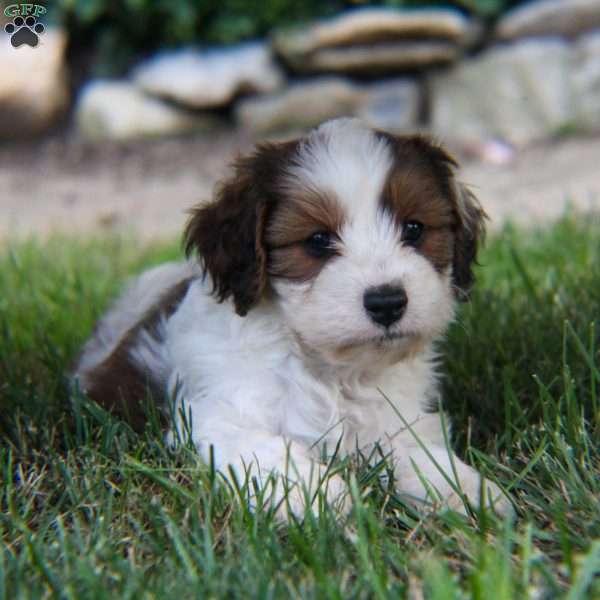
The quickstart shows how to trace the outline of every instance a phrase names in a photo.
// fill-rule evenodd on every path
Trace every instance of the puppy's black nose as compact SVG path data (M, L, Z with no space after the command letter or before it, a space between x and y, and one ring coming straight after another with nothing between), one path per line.
M381 285L383 286L374 287L367 289L364 295L363 302L365 309L371 320L378 324L388 327L400 319L404 313L408 300L406 293L402 287L396 287L389 285Z

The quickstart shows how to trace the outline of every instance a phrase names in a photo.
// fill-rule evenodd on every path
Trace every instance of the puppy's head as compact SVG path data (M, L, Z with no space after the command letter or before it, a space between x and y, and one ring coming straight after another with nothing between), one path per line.
M222 183L212 204L195 208L185 233L186 252L197 251L221 301L231 297L238 314L244 315L267 294L278 306L286 323L304 346L336 361L353 360L358 353L374 349L399 356L410 353L443 332L453 315L455 299L465 298L473 282L472 266L484 231L484 214L473 194L455 180L456 162L443 150L422 136L396 136L370 129L355 119L342 119L328 122L299 140L258 146L254 153L236 162L233 176Z

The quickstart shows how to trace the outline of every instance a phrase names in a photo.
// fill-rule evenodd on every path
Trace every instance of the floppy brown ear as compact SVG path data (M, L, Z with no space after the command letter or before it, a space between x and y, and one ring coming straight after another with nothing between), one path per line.
M483 244L485 237L485 222L487 216L473 192L464 184L453 180L453 192L458 222L455 234L453 266L453 282L456 287L458 300L466 300L474 281L473 267L476 263L478 249Z
M485 235L485 220L487 216L475 196L467 187L456 180L455 172L458 168L458 163L446 150L426 136L419 135L409 136L398 136L381 131L376 133L389 141L399 163L421 168L425 165L439 182L441 191L449 197L456 219L454 230L453 266L452 279L458 300L466 300L470 289L474 281L473 267L476 263L478 248L483 243Z
M218 185L213 202L193 209L184 234L184 245L187 256L196 251L204 269L211 277L214 293L220 302L232 296L237 314L244 316L261 297L267 288L267 253L264 242L264 228L271 210L277 199L277 183L282 161L290 149L289 144L268 144L258 147L254 153L237 161L234 165L233 175Z
M429 158L441 183L442 187L451 199L456 217L455 236L454 240L452 280L454 285L457 298L462 301L467 300L469 292L474 282L473 266L475 266L479 247L483 244L485 237L485 222L487 216L473 192L464 184L457 181L455 173L459 166L455 158L443 148L427 137L417 136L411 139Z
M487 216L476 197L467 186L457 181L455 173L459 166L456 160L443 148L427 137L418 135L401 138L384 134L389 139L396 140L396 149L401 145L402 140L407 141L423 156L427 157L428 161L440 183L445 194L449 196L452 203L456 218L453 258L453 266L452 279L455 289L456 295L459 300L466 300L474 281L473 267L476 263L477 253L485 238L485 220Z

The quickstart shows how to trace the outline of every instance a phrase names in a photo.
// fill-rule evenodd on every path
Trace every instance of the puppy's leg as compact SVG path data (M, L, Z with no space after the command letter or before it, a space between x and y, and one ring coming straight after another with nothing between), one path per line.
M445 446L440 416L436 414L425 415L415 424L395 435L392 440L395 473L398 481L399 490L414 500L431 503L435 506L441 503L455 510L466 512L462 493L475 509L482 502L481 493L483 489L485 505L500 514L506 513L510 507L510 503L498 486L488 480L483 480L480 473L460 460L451 450Z
M349 499L344 481L339 475L328 475L327 466L313 459L308 449L297 443L289 442L282 437L265 431L241 427L221 420L210 420L203 423L198 432L194 431L192 438L204 461L213 460L217 470L228 479L232 472L239 483L248 482L248 500L253 509L256 505L256 494L252 483L257 482L264 499L270 505L276 507L278 518L285 519L291 514L302 518L308 505L315 513L318 508L318 497L321 493L331 506L342 511L348 511Z

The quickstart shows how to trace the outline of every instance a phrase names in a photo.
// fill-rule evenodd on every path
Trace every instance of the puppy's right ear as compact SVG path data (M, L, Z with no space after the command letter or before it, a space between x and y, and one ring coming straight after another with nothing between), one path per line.
M252 155L238 159L234 165L233 175L217 186L214 200L209 204L193 208L184 235L184 245L187 256L196 251L204 269L211 277L214 293L220 302L232 296L237 314L243 316L257 303L267 288L267 253L264 241L264 231L267 219L280 194L278 187L284 165L295 148L296 142L260 145Z

